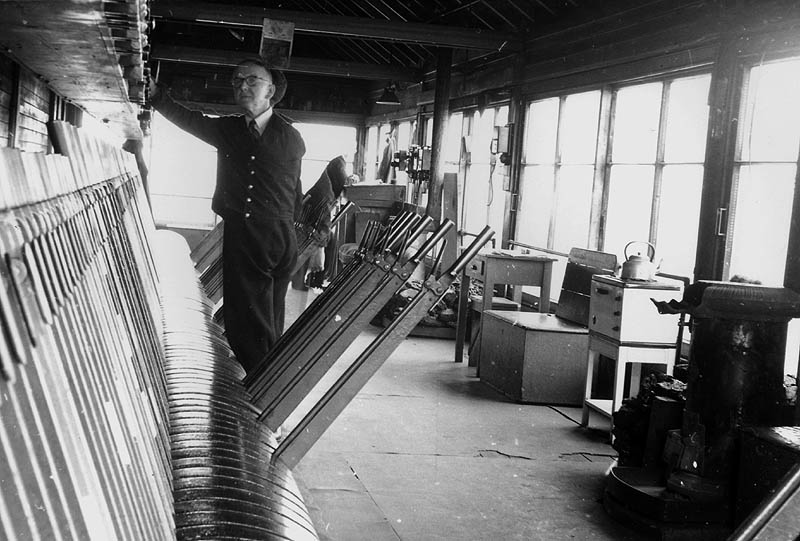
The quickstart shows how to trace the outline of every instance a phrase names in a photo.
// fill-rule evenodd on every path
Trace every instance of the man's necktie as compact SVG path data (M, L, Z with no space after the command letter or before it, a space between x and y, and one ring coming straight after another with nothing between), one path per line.
M257 124L255 120L251 120L249 123L249 130L251 134L255 139L259 139L260 138L260 134L258 130Z

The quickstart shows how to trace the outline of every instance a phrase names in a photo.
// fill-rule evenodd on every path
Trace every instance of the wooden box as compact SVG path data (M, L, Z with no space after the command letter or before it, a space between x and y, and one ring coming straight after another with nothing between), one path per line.
M480 379L515 401L522 402L581 406L583 399L588 343L588 330L584 327L559 318L553 315L533 312L490 311L483 313L483 324L480 369Z

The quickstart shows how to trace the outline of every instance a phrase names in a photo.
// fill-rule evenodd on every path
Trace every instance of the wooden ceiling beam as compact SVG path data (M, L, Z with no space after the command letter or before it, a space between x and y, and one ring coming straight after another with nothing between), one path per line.
M275 9L268 9L255 6L244 6L217 4L205 2L192 2L185 0L160 0L152 3L152 13L155 18L228 26L262 27L264 18L293 22L297 33L323 34L333 37L351 37L431 45L447 47L497 51L517 48L517 40L508 34L478 29L461 28L432 24L403 22Z
M378 65L321 59L292 57L289 66L285 71L290 72L373 80L387 80L409 82L416 82L421 80L423 75L405 67L388 65ZM225 51L221 50L174 46L162 46L153 44L149 58L156 60L180 63L190 63L223 66L233 66L249 55L240 51Z

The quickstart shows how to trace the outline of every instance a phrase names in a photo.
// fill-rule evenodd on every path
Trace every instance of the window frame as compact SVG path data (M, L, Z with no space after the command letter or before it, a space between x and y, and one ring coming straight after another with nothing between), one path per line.
M733 251L738 198L741 187L741 174L743 167L754 165L795 165L795 184L792 205L792 214L786 258L787 268L784 269L783 278L784 283L800 280L800 276L791 276L792 272L788 267L790 261L800 258L800 247L794 246L792 229L797 212L800 208L800 144L798 148L795 160L756 160L743 158L743 140L748 134L745 122L737 123L737 129L730 134L732 140L730 162L730 170L726 176L729 183L729 194L724 208L727 215L716 223L718 231L724 226L724 254L719 272L722 280L730 280ZM741 118L748 119L747 102L753 69L768 64L794 60L800 61L800 49L777 54L763 55L759 57L749 56L740 60L737 66L738 76L738 87L735 101L736 115Z
M659 110L659 120L655 160L647 165L653 166L653 194L650 201L650 218L648 226L648 242L657 242L660 215L663 210L660 206L660 195L663 188L665 167L683 164L698 165L706 169L705 159L695 162L674 162L665 160L667 121L671 87L674 82L681 79L702 76L713 76L710 65L697 68L591 86L561 89L556 92L529 95L522 100L524 137L528 136L530 105L537 101L555 98L559 99L558 128L554 165L553 200L550 210L547 246L532 246L519 242L520 237L517 218L511 231L511 243L562 256L568 255L554 248L556 212L559 170L566 165L561 159L562 150L560 141L565 101L571 95L594 91L600 91L600 99L592 194L587 245L589 249L604 250L611 176L614 165L621 165L612 160L617 94L619 90L636 85L660 82L662 86ZM521 204L521 186L525 167L530 165L522 154L515 207L510 210L517 213ZM709 116L706 133L710 126Z

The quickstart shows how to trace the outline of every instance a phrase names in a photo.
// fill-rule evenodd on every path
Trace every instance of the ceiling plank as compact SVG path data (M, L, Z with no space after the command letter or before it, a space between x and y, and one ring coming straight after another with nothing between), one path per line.
M333 37L342 36L435 45L447 47L489 50L514 49L517 41L509 34L477 29L457 28L441 25L392 21L367 18L262 8L255 6L239 6L177 0L162 0L153 3L152 13L155 18L189 21L211 24L235 26L261 27L265 18L290 21L295 24L295 32L302 32L328 35Z
M379 65L319 59L291 57L290 66L284 71L291 72L362 79L377 80L382 79L409 82L415 82L422 79L422 75L402 66ZM150 59L157 60L184 63L206 64L224 66L234 66L248 55L239 51L224 51L216 49L209 49L174 46L162 46L153 44Z

